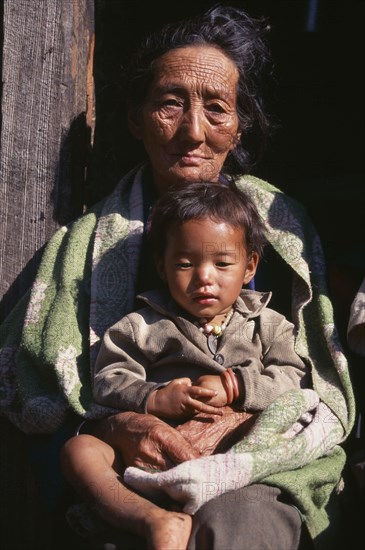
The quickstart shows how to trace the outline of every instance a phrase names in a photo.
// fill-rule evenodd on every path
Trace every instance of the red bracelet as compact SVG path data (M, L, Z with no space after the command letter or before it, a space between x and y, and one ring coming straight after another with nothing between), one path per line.
M227 371L228 370L224 370L220 375L224 389L225 389L227 397L227 405L230 405L233 401L234 390L231 377Z
M229 374L232 382L233 390L233 401L237 400L239 397L239 388L237 378L235 374L232 369L233 368L228 368L227 371Z

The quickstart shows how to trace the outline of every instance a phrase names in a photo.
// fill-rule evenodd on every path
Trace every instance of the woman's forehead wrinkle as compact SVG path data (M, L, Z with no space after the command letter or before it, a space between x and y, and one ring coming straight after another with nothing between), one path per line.
M220 93L231 95L231 87L228 83L233 81L235 84L238 80L238 71L232 61L227 58L207 54L193 60L188 56L181 55L170 59L162 57L157 65L156 78L165 86L172 86L179 87L181 82L188 83L194 83L199 87L204 87L209 88L209 93L215 94Z

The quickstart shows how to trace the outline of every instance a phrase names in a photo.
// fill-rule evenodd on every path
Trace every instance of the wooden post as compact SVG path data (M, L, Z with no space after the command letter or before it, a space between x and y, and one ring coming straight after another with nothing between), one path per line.
M42 247L58 227L74 218L82 212L84 199L83 194L86 164L94 118L92 68L94 36L94 0L4 0L4 28L2 76L3 86L1 105L2 113L0 174L0 296L4 294L0 310L1 321L28 287L34 276Z
M2 70L0 188L0 299L0 320L4 319L32 282L38 265L43 246L58 227L79 215L83 211L85 173L94 122L92 65L94 37L94 0L2 0L3 18ZM29 449L29 439L4 419L0 419L1 440L0 451L0 473L1 491L0 514L0 548L16 550L39 550L69 548L63 533L55 533L57 502L45 502L42 487L35 476L29 456L46 443L41 438ZM50 467L45 461L42 468ZM57 484L57 478L49 482Z

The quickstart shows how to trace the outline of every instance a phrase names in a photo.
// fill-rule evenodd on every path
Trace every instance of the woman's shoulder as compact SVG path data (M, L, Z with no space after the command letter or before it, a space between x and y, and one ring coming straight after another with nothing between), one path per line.
M56 243L68 241L73 237L80 240L81 242L89 239L95 230L105 199L94 205L74 219L59 227L49 240L49 243Z
M305 233L307 238L313 239L316 234L316 231L312 223L305 207L295 199L270 183L257 177L250 175L246 175L237 179L235 182L238 188L248 194L255 203L261 216L268 225L273 229L292 232L293 234L302 233L303 238Z
M102 211L106 198L104 198L93 205L86 207L84 212L64 226L67 230L76 229L95 223L99 217Z
M287 194L277 187L267 181L252 175L242 175L235 182L240 189L249 193L265 195L273 200L279 201L285 204L292 209L300 211L304 216L306 212L305 208L301 203L291 196Z

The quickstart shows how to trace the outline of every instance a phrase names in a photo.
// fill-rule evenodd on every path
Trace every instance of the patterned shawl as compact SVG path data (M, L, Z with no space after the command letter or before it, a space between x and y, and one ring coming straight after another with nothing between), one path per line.
M104 330L133 308L134 290L143 234L143 207L142 184L145 167L138 167L126 175L112 194L70 225L59 230L47 244L34 285L1 326L0 337L0 405L3 413L25 433L52 433L60 428L70 410L84 418L99 418L114 411L93 403L91 388L93 364ZM326 289L324 260L319 239L300 205L271 185L254 177L244 176L236 182L255 202L266 225L269 242L293 271L292 313L298 332L296 347L299 355L308 358L311 365L315 399L299 391L288 418L294 427L291 431L283 402L279 402L282 413L272 418L266 415L253 442L270 441L287 432L295 439L295 427L302 414L309 412L323 431L317 429L315 439L301 438L301 460L298 462L298 449L288 446L282 468L268 469L269 455L274 456L275 448L256 463L254 479L281 486L289 492L306 519L310 533L314 538L327 530L329 522L325 507L334 488L338 487L345 458L340 444L348 435L353 425L355 409L347 362L340 345L334 324L332 307ZM254 454L251 440L239 444L234 451ZM307 405L309 400L313 405L311 411Z

